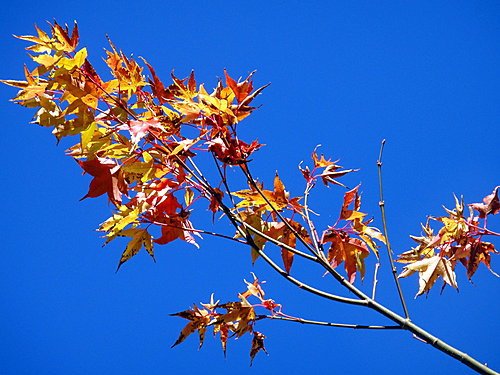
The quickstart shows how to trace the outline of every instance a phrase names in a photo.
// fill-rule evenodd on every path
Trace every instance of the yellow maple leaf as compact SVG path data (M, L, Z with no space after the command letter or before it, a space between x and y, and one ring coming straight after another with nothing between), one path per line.
M242 190L232 193L234 195L242 199L236 206L237 208L248 207L257 207L269 211L275 210L280 211L287 207L289 200L289 194L285 189L284 185L279 177L277 172L274 179L274 191L260 189L262 190L260 192L254 188Z
M120 236L125 236L131 238L127 245L125 250L122 254L116 271L118 271L121 265L137 254L140 250L140 249L144 247L148 253L153 259L155 262L152 237L146 229L132 228L120 232Z

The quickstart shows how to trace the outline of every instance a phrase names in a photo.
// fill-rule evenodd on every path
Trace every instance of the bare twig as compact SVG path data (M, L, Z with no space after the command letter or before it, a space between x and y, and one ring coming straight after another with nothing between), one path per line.
M321 254L322 250L317 232L313 222L310 218L309 212L308 201L309 194L311 190L314 185L308 182L306 186L306 188L304 192L304 203L305 219L309 227L314 247L316 250L317 254Z
M382 159L385 142L384 138L381 143L379 157L377 161L378 174L379 186L379 192L380 196L379 205L381 211L381 215L383 226L384 235L386 242L386 247L390 263L391 270L401 303L406 319L410 319L408 310L399 280L397 276L397 271L393 260L392 251L388 234L385 206L383 191L382 166Z

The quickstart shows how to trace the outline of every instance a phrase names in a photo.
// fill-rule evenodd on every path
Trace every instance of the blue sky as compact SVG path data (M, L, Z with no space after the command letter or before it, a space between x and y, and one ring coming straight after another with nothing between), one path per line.
M88 1L29 5L21 2L9 2L0 16L0 38L3 55L0 78L22 79L22 64L27 62L25 45L10 34L31 34L35 23L41 26L56 18L59 23L79 21L81 45L88 48L91 61L100 67L107 33L124 52L145 57L165 80L173 68L180 77L195 69L199 80L213 86L226 67L232 75L243 76L256 68L256 84L273 83L258 100L262 107L243 123L242 132L268 145L255 155L254 173L270 184L276 169L293 195L301 195L302 181L296 167L320 143L324 152L361 171L347 180L351 187L362 181L364 209L373 214L380 226L375 160L382 137L387 139L384 176L390 235L397 254L412 246L408 234L418 234L426 215L441 215L441 205L453 205L453 192L475 203L499 184L499 155L500 5L495 1L347 2L270 1L266 2L104 2ZM258 326L267 336L268 357L260 353L250 369L247 338L230 342L225 360L217 342L208 337L201 352L194 337L174 349L170 349L185 321L167 315L187 308L193 303L207 301L213 291L221 300L234 299L252 270L267 282L267 294L282 304L289 314L344 323L380 324L387 321L364 309L336 305L308 295L287 284L260 261L252 268L247 249L207 237L199 250L177 242L157 250L157 264L142 253L114 273L123 246L119 243L104 247L95 229L112 211L104 197L78 202L87 190L89 180L64 153L65 144L57 146L50 132L29 124L32 112L7 102L16 90L1 86L0 96L3 131L0 143L3 207L0 318L0 374L155 374L212 372L222 374L317 373L470 373L468 369L403 332L362 332L303 326L284 322L264 322ZM402 280L412 318L434 334L500 370L498 300L500 281L482 267L470 285L462 269L458 272L459 294L448 288L441 296L437 289L415 301L417 278ZM337 217L342 190L318 188L312 202L323 215L318 219L323 228ZM378 298L398 310L399 306L386 263L382 265ZM340 294L337 287L312 269L295 266L310 281ZM490 228L500 230L499 217L490 218ZM500 260L493 259L493 268L500 271ZM363 288L371 288L369 275Z

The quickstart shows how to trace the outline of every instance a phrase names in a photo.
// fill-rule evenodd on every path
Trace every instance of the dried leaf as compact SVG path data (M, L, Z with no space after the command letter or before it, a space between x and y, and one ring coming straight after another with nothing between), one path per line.
M475 203L468 205L479 212L479 217L484 218L490 214L494 215L500 212L500 202L499 198L498 193L500 186L497 186L490 195L483 198L483 203Z
M423 259L412 263L405 266L402 273L397 277L404 278L409 276L416 272L419 272L419 289L415 297L423 294L428 293L439 277L442 277L445 283L457 289L458 287L456 280L456 277L452 263L447 259L437 255L432 257Z

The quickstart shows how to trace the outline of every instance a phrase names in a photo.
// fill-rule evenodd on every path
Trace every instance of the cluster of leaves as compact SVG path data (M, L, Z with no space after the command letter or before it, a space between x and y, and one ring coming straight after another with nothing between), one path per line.
M54 22L49 35L37 27L37 36L18 36L23 40L34 43L26 49L36 54L31 58L38 65L32 70L25 68L25 81L5 80L1 82L21 89L13 100L21 105L38 109L33 123L50 128L58 140L68 136L79 135L79 142L66 151L92 179L87 194L81 199L106 195L116 210L99 228L108 243L118 237L128 238L128 243L119 261L118 268L144 248L154 260L154 244L166 244L178 239L198 246L195 238L205 231L195 229L190 219L194 201L206 200L211 213L222 211L240 224L237 236L252 246L252 261L256 260L268 240L280 247L285 270L290 273L297 241L306 246L316 245L314 251L319 254L324 244L331 243L327 257L333 268L344 262L350 282L354 281L356 271L364 275L364 258L369 254L368 247L377 253L373 238L383 241L383 235L364 220L365 214L359 212L360 200L357 187L346 194L340 217L348 223L345 227L330 227L319 240L309 219L309 207L300 203L301 197L291 198L277 173L273 190L265 190L262 184L253 179L248 168L249 157L262 146L257 140L246 142L237 137L237 125L255 109L251 104L267 85L254 90L251 73L245 80L236 81L225 71L225 83L220 80L210 95L202 84L198 85L193 72L183 80L171 73L172 83L167 86L160 79L151 65L143 60L151 78L146 78L143 67L134 59L126 56L110 42L111 48L106 54L105 64L110 68L111 79L106 80L98 74L88 59L86 48L78 49L78 28L76 23L72 31ZM355 170L342 168L337 163L317 155L316 150L312 153L313 167L299 167L306 181L306 195L319 178L326 185L343 185L337 179ZM202 153L211 154L216 161L221 177L218 185L209 183L193 160ZM228 166L240 168L249 182L249 189L230 192L224 172ZM155 238L150 231L152 225L161 228L161 235ZM223 199L230 199L232 204L225 204ZM242 200L235 204L233 196ZM353 202L354 209L347 208Z
M458 289L455 271L456 265L460 263L465 267L468 279L470 280L482 262L494 275L499 276L490 269L491 253L498 253L493 244L489 242L483 241L483 236L488 235L500 236L500 235L487 229L487 216L497 214L500 210L500 204L498 194L500 187L496 187L492 193L484 198L482 203L469 204L469 215L464 217L464 210L465 206L463 200L455 197L455 208L452 210L445 208L448 216L434 218L430 217L423 227L424 236L409 236L419 245L401 254L398 259L399 262L407 264L399 276L401 279L417 272L419 273L419 289L416 296L428 293L439 278L443 278L443 289L447 284ZM441 226L436 235L430 225L431 221L440 223ZM478 212L478 216L474 214L474 210Z
M374 241L376 239L385 244L385 238L376 227L368 226L374 219L365 219L366 213L360 212L361 201L361 197L358 191L360 185L345 193L343 204L338 221L344 221L346 224L342 227L335 226L330 228L323 233L321 241L322 244L330 243L328 254L328 259L334 268L343 262L348 276L349 282L353 283L356 275L357 270L363 279L365 272L364 260L370 253L369 248L378 257L378 247Z
M321 238L318 238L313 224L309 218L310 210L306 202L300 203L302 197L291 198L277 173L274 179L274 191L266 190L260 185L256 183L250 185L250 189L241 190L232 194L242 199L235 207L238 215L246 225L252 227L253 235L253 261L259 257L254 248L263 249L268 240L275 240L275 244L281 245L281 253L286 272L290 272L295 254L289 248L296 248L298 239L307 246L312 246L314 252L319 256L327 259L331 266L335 268L344 262L349 282L353 283L357 272L363 277L365 273L364 260L370 253L369 248L378 256L377 246L374 239L384 242L384 237L377 228L368 226L373 219L365 220L366 214L359 211L361 204L361 199L358 186L344 194L344 199L339 218L334 225L325 230ZM320 179L327 187L329 184L345 186L336 179L357 170L351 169L344 169L335 162L318 155L315 149L312 154L313 167L299 168L306 181L305 196L315 185L316 181ZM287 209L291 217L283 219L279 213ZM325 256L323 246L330 242L330 246ZM294 219L297 215L305 225Z
M213 335L219 335L224 355L226 355L227 340L232 337L239 338L246 334L252 335L252 342L250 351L251 363L259 351L263 351L267 353L264 344L265 337L262 333L255 330L255 324L257 321L267 317L266 315L258 315L255 310L257 308L262 308L273 316L276 314L281 314L281 306L271 299L264 299L265 293L262 287L262 283L253 275L254 279L252 283L245 281L247 288L245 292L238 294L238 301L225 303L215 302L212 294L210 303L201 303L200 307L195 305L190 309L170 315L180 317L189 320L188 324L183 328L177 340L172 346L173 347L183 342L188 336L197 331L199 336L199 347L201 348L204 342L206 331L210 326L213 330ZM257 299L258 303L252 304L247 300L251 297Z
M34 124L53 128L52 132L58 140L70 135L79 135L79 142L68 150L68 154L76 159L83 171L93 177L88 192L82 199L106 195L117 211L100 226L99 230L105 233L106 243L119 236L128 237L129 242L120 260L119 266L144 248L154 257L153 243L166 244L178 238L196 245L193 227L189 219L191 205L196 199L206 199L211 212L219 211L222 192L195 178L186 163L196 155L192 150L211 153L225 165L238 165L246 162L249 156L261 146L257 141L246 143L236 137L236 125L253 111L252 101L266 86L254 90L251 75L241 82L237 82L225 72L225 84L221 80L210 95L202 85L197 85L194 73L184 79L179 79L172 72L172 84L165 86L150 65L144 60L152 78L147 79L140 64L116 49L112 43L105 60L113 78L104 80L88 60L86 48L78 49L78 28L76 23L72 31L55 23L48 34L36 27L38 36L21 36L17 38L34 43L26 49L36 54L30 58L38 65L32 70L25 67L25 81L5 80L1 82L21 89L13 100L23 106L37 108ZM151 224L161 225L161 236L153 239L148 229ZM196 132L194 137L183 136L183 130L188 128Z

